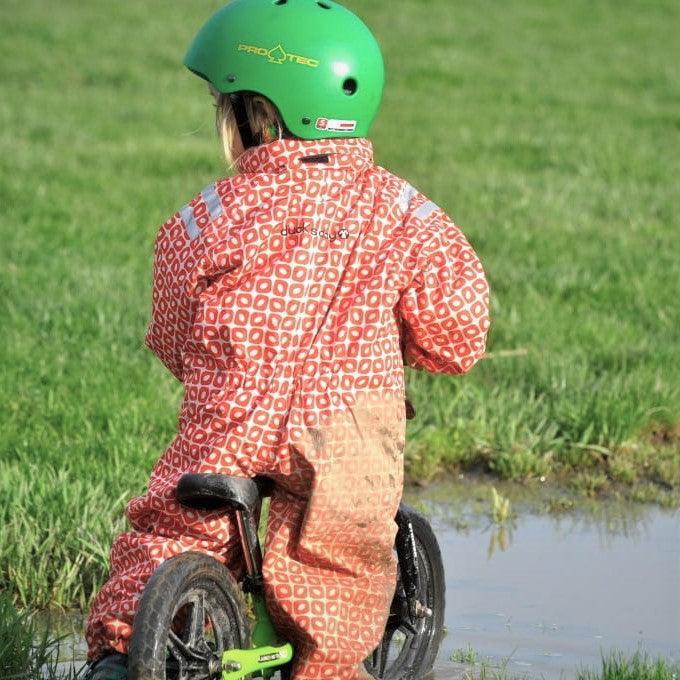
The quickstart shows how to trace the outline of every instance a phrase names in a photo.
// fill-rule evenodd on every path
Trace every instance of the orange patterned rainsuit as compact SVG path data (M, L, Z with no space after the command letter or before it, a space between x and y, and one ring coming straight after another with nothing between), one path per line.
M117 538L112 548L110 577L94 602L86 630L91 660L112 649L125 653L137 600L152 571L167 558L188 550L206 552L241 573L237 528L231 514L182 508L173 497L178 480L184 472L216 472L242 476L267 475L275 480L264 558L265 593L274 623L296 648L295 680L326 678L353 680L368 677L360 664L381 639L395 585L394 518L402 494L405 427L403 364L436 372L462 374L483 356L488 325L488 287L481 264L462 233L439 208L405 182L373 163L371 142L361 139L282 140L250 149L238 160L239 174L208 186L161 227L155 246L153 310L146 343L185 386L178 433L153 470L146 494L130 501L126 513L132 529Z

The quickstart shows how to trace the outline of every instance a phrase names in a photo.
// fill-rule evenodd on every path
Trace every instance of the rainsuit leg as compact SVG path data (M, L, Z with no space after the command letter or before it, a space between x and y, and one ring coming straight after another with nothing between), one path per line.
M361 664L378 644L382 636L396 583L396 559L393 549L397 526L394 520L402 493L403 481L403 399L390 399L384 404L368 404L336 417L331 426L310 431L295 449L313 469L313 479L307 500L282 491L272 498L264 566L265 587L269 609L278 628L292 640L296 651L293 680L327 679L358 680L370 677Z
M88 659L93 660L110 650L126 653L138 600L154 569L167 559L183 552L194 551L209 554L235 571L241 570L239 542L236 524L232 516L183 508L174 499L175 489L180 473L164 474L168 471L162 458L151 479L148 492L143 496L134 499L127 505L126 514L133 529L118 536L111 550L109 579L95 599L87 622L86 639L88 646Z

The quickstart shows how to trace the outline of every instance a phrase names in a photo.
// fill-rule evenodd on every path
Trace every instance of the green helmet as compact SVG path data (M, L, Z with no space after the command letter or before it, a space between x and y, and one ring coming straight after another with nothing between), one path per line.
M277 107L285 125L294 136L305 139L366 136L380 104L384 82L384 65L379 45L368 27L354 14L332 0L233 0L214 14L197 34L184 59L184 64L222 93L253 92L265 96Z

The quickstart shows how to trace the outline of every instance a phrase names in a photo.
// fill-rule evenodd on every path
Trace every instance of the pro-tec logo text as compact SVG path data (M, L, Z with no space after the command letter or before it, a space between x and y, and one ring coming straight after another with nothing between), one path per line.
M318 60L287 52L280 44L271 49L245 44L239 44L238 51L242 51L257 56L266 57L271 64L281 64L289 62L313 68L320 66Z

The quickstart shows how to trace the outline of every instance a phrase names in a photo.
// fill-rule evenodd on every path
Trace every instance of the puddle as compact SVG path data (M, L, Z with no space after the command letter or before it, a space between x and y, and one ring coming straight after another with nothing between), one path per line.
M509 677L573 678L578 667L600 668L600 655L616 648L630 654L641 648L653 655L680 662L680 514L649 506L601 503L586 511L579 510L557 516L538 513L541 501L519 497L513 501L519 516L505 528L494 527L486 516L491 507L490 492L458 485L432 488L407 497L430 515L443 553L447 578L446 636L443 641L436 670L437 680L460 677L460 665L449 661L454 650L472 648L479 658L499 666L506 660Z
M405 496L407 500L429 515L439 541L445 562L447 585L446 625L448 632L443 641L435 673L436 680L460 679L466 666L450 661L453 651L471 647L478 657L497 667L506 662L507 678L574 678L578 667L600 668L600 655L616 648L631 654L641 647L651 655L680 662L680 513L647 506L596 502L556 516L539 512L549 496L538 496L521 487L497 485L498 490L510 497L517 517L504 528L493 526L487 516L491 506L491 488L464 482L431 487ZM68 658L84 659L84 642L76 637L76 645L62 650ZM77 631L83 622L76 618L62 628Z

